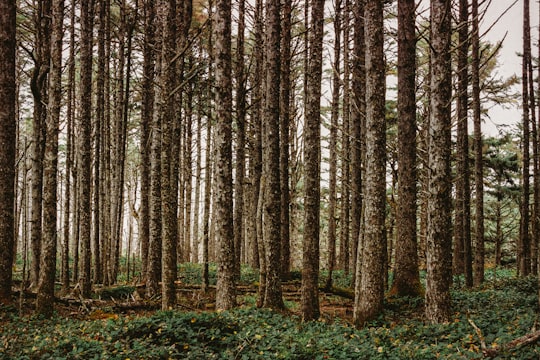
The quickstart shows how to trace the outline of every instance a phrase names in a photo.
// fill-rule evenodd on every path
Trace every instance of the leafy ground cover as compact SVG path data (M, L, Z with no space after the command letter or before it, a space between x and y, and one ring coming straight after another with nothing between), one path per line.
M168 311L116 313L106 307L95 309L83 316L71 317L69 313L60 311L52 320L43 320L30 315L21 315L17 309L10 307L0 308L0 359L249 359L482 359L481 339L489 349L498 351L497 359L532 359L540 356L540 345L536 343L504 350L505 344L535 330L537 319L537 278L518 279L499 276L497 280L491 280L483 288L473 290L457 289L453 291L454 315L450 323L442 325L428 325L422 317L423 300L419 298L388 298L384 314L360 331L350 325L351 302L326 293L322 299L323 316L318 322L302 323L297 315L297 307L294 296L287 300L289 310L283 313L258 309L253 306L255 294L245 293L239 299L243 306L236 310L228 312L198 311Z

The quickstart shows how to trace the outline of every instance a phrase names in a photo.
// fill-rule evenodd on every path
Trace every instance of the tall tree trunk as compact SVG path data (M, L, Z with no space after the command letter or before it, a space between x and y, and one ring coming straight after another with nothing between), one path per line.
M267 0L266 16L266 37L265 41L266 51L266 82L264 128L264 156L265 160L264 176L266 180L266 190L264 200L264 231L266 274L265 296L263 306L271 308L280 309L284 308L281 286L281 227L280 223L281 215L280 172L280 136L279 132L280 116L280 35L281 31L280 14L280 0Z
M448 321L451 308L450 287L452 279L451 226L451 177L450 164L451 142L451 110L450 106L451 90L451 72L450 53L451 13L450 0L431 0L431 90L428 159L428 208L427 239L426 318L433 323L439 323Z
M143 278L147 278L148 264L150 221L150 176L151 142L151 125L154 114L154 98L155 94L153 85L155 76L155 16L155 0L146 0L144 3L144 24L143 67L142 106L141 112L140 129L141 142L140 147L140 183L141 189L140 193L139 228L139 244L141 253L142 269L141 273Z
M528 70L529 59L531 55L530 24L530 0L524 0L523 31L523 48L522 81L523 123L523 147L522 186L520 235L518 247L518 275L525 276L529 275L530 265L530 241L529 226L530 216L529 212L530 202L530 169L530 120Z
M96 114L93 128L94 150L94 165L93 204L94 226L93 239L94 269L94 283L103 283L104 264L102 260L107 252L103 250L104 244L105 233L102 227L102 221L108 214L104 216L101 213L103 209L104 196L102 196L105 188L101 182L106 174L101 174L102 170L106 171L104 164L104 159L100 155L105 155L108 150L103 147L107 141L101 141L104 137L105 107L105 77L109 75L105 73L107 60L105 52L106 43L105 39L108 19L108 1L100 1L98 8L98 20L99 22L97 44L98 50L98 66L96 77Z
M235 277L240 278L242 247L244 243L244 218L243 220L244 208L245 156L246 136L246 81L244 71L245 64L244 55L245 8L245 0L239 0L238 19L238 31L236 47L236 66L235 70L236 84L236 134L236 160L234 192L234 235L235 265Z
M16 43L16 0L0 0L0 103L0 144L2 148L0 155L0 251L1 255L0 260L0 304L6 304L11 303L12 271L14 256L13 252L15 239L14 225L15 221L14 211L15 163L16 115L15 111L16 103L16 69L15 65Z
M79 103L81 108L79 115L79 156L80 160L79 167L80 182L79 187L80 238L81 248L81 268L80 277L81 293L84 298L90 297L91 289L91 250L90 246L91 242L91 148L92 100L92 56L93 34L94 0L81 2L81 20L80 59L81 68L80 73L80 99Z
M74 142L73 127L75 119L75 51L75 33L74 29L75 23L75 7L72 0L70 4L70 34L69 47L68 70L68 76L66 88L67 98L66 121L66 135L67 139L66 144L66 182L64 198L63 240L62 265L62 293L68 293L70 286L69 266L70 246L70 241L73 237L70 222L75 219L75 215L71 215L72 209L77 209L72 204L72 194L77 190L72 191L73 184L71 180L76 182L76 178L73 176L74 166Z
M460 0L459 7L459 22L458 35L459 39L458 56L458 77L457 114L458 119L457 128L457 144L456 155L457 159L456 172L456 201L454 235L453 270L453 274L464 274L466 286L472 286L471 240L470 198L469 142L468 125L468 103L469 99L468 92L469 75L468 68L469 28L469 22L468 0Z
M419 277L417 241L417 204L416 138L416 53L415 0L399 0L398 5L398 140L398 205L396 220L397 224L397 243L395 247L395 262L393 292L401 296L419 296L423 293Z
M365 0L359 0L353 5L354 23L354 39L352 77L352 104L350 120L351 141L350 145L351 159L350 189L351 193L351 242L350 259L351 263L350 268L353 275L353 287L356 280L356 267L358 263L357 257L359 253L358 249L360 238L362 203L362 164L363 158L362 154L363 146L362 144L365 130L365 113L366 109L365 94L365 82L366 78L365 69L365 43L364 20L364 12Z
M43 196L43 166L45 145L46 125L45 121L47 114L48 91L47 80L50 69L50 34L51 12L51 0L38 0L34 21L36 25L35 65L30 83L34 101L33 118L32 174L31 248L32 252L30 273L31 277L31 287L37 287L40 269L40 259L42 236L42 216L43 210L42 206Z
M333 86L332 91L331 117L329 149L330 154L329 161L329 194L328 217L328 238L327 242L328 252L328 275L325 286L329 290L332 286L333 271L336 265L336 248L337 226L336 212L337 204L337 151L338 125L340 101L341 77L341 68L340 64L341 60L341 13L342 1L338 0L335 5L334 24L334 58L332 82Z
M484 260L485 254L484 235L484 213L483 158L483 146L481 124L480 91L480 44L478 24L478 0L472 0L472 62L471 66L472 98L474 128L475 158L475 212L475 247L474 270L474 285L479 286L484 280Z
M342 171L341 186L340 233L339 264L346 274L349 274L350 225L350 186L351 182L350 133L350 116L351 112L350 93L350 58L349 54L350 40L350 13L351 5L350 0L345 0L345 8L343 12L343 41L344 45L343 56L344 71L343 72L343 117L341 133L341 173Z
M358 249L363 253L356 258L362 260L357 265L355 293L354 320L357 326L362 325L375 318L382 309L384 297L386 268L385 203L386 189L385 174L386 154L385 89L385 66L383 50L384 43L383 10L383 3L377 0L368 0L365 6L365 30L370 36L366 37L366 175L365 184L364 213L366 224L364 245L363 249Z
M56 267L57 243L57 183L58 161L58 142L62 95L62 88L61 84L62 74L63 27L64 0L52 0L51 51L51 65L49 82L48 86L49 90L48 112L46 124L46 138L44 170L43 213L43 239L41 257L40 272L37 295L36 308L37 312L47 317L52 317L54 306L54 294Z
M232 94L231 61L231 0L217 0L215 22L213 30L215 38L216 92L215 104L216 112L216 130L215 134L216 154L216 195L215 202L216 242L218 249L218 262L216 294L216 308L224 310L233 308L236 302L234 274L234 251L233 218L231 211L233 207L232 160Z
M250 256L250 265L255 269L263 270L260 265L259 242L264 240L258 237L257 227L260 220L257 209L258 209L259 197L263 195L260 191L261 186L262 160L262 105L263 91L262 87L263 55L263 28L262 21L263 11L262 0L257 0L255 10L255 61L254 72L253 77L252 106L250 139L251 143L249 158L249 210L247 219L246 217L247 236L249 240Z
M287 278L289 275L291 264L290 223L290 199L289 176L289 152L290 132L291 110L291 64L292 60L291 47L291 30L292 0L284 0L282 4L281 47L280 94L280 161L280 169L281 217L280 219L281 229L280 235L281 239L281 268L282 278Z
M177 278L177 245L178 236L176 220L178 202L177 198L178 188L173 183L179 181L173 176L178 154L174 150L175 148L173 134L175 127L174 121L175 117L175 97L171 95L175 89L176 85L177 68L174 62L176 47L177 28L176 23L176 0L160 0L160 11L163 24L163 34L161 54L162 63L160 83L161 87L160 95L162 125L161 130L161 185L162 221L162 309L166 310L172 307L176 302L176 293L175 282ZM181 57L178 61L184 61Z
M324 11L324 0L314 0L311 5L311 25L309 29L309 62L307 70L306 110L304 136L305 146L304 150L305 172L305 192L304 206L305 210L304 221L305 225L303 243L301 312L304 321L316 320L320 314L318 294L319 266L319 259L320 190L320 166L321 156L320 133L320 109L322 66Z

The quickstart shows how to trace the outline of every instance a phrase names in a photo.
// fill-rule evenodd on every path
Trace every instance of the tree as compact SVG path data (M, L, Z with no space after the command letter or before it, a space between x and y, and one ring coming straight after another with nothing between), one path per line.
M520 234L518 246L518 273L522 276L527 276L530 272L530 236L529 232L530 212L530 168L530 124L529 79L528 67L530 62L531 52L530 25L530 0L524 0L523 5L523 48L522 71L522 94L523 112L522 116L523 128L523 140L522 144L523 148L522 181L521 217L520 228Z
M47 317L52 316L54 303L54 294L56 267L57 245L57 183L58 161L58 139L62 97L62 89L61 82L62 76L63 24L64 0L52 0L51 66L49 82L49 98L46 127L45 161L44 166L43 215L43 238L36 310L41 314Z
M215 189L216 189L215 202L216 240L218 248L218 270L216 292L216 308L224 310L230 309L235 306L234 252L233 218L231 210L233 206L232 157L232 94L231 61L231 0L216 0L216 7L215 21L213 29L215 38L215 64L216 94L215 98L216 118L215 144L216 148Z
M176 291L175 282L177 278L177 222L178 191L173 182L178 182L177 176L173 176L178 154L174 151L173 136L175 128L175 97L171 95L175 90L177 73L175 64L177 27L176 20L176 0L161 0L159 4L159 14L163 25L162 30L161 66L160 83L161 87L159 101L161 105L161 196L162 222L162 310L170 309L176 302Z
M332 279L333 273L336 263L336 248L337 226L336 212L337 204L337 152L338 124L340 101L340 87L341 36L341 9L342 5L341 0L338 0L335 5L334 26L334 60L332 80L333 87L332 90L331 116L329 150L330 154L329 163L329 180L328 229L328 238L327 242L328 246L328 275L325 287L329 290L332 286Z
M352 97L350 123L351 140L350 141L350 182L351 208L350 212L351 220L351 231L350 235L351 241L350 253L351 269L354 279L356 279L356 267L358 263L357 257L359 252L358 249L361 236L362 210L363 202L362 191L362 176L363 152L365 149L363 138L365 134L365 115L366 111L365 88L366 75L365 72L365 45L364 12L365 0L360 0L355 2L353 11L354 17L354 41L352 61Z
M11 303L12 269L14 254L15 230L14 232L15 218L14 204L15 162L16 116L15 112L16 102L15 60L16 48L16 0L0 0L0 103L0 143L2 147L0 154L0 251L1 255L0 260L0 304Z
M457 175L455 180L456 192L456 198L453 266L455 274L465 274L465 282L468 287L473 286L472 271L471 248L470 193L469 137L468 130L468 105L469 101L468 90L469 78L468 63L469 35L468 17L469 17L468 5L468 0L460 0L459 5L459 17L458 40L459 43L457 64L458 68L457 121L456 170Z
M354 320L357 326L363 325L368 321L374 319L382 309L384 301L386 252L385 219L386 184L385 178L386 153L385 88L384 38L383 15L383 2L376 0L368 0L365 6L365 30L369 35L366 39L366 174L365 183L364 214L366 223L363 248L360 248L358 258L362 260L357 266L355 293Z
M153 85L155 74L155 56L154 52L155 32L155 5L154 0L146 0L144 3L144 24L143 63L143 68L142 105L140 127L141 146L140 147L140 184L141 188L140 195L139 226L139 237L141 253L143 279L146 278L146 274L148 267L149 237L150 221L150 206L149 202L150 194L150 172L151 136L150 125L152 121L154 110L154 89Z
M472 100L474 128L475 168L475 246L474 273L474 284L478 286L484 281L484 259L485 255L484 234L484 211L483 160L483 146L481 124L480 84L480 46L478 23L478 0L472 0L472 64L471 63Z
M291 28L292 0L284 0L282 6L281 46L280 95L280 157L279 161L280 167L281 219L280 217L281 229L281 253L282 275L285 279L289 275L291 263L290 224L290 198L289 175L290 126L292 109L291 98L291 59L292 55L291 46Z
M79 189L79 203L81 255L81 260L80 283L82 296L86 298L90 297L91 287L91 251L90 247L91 241L91 156L92 83L92 56L93 34L94 0L91 0L82 2L81 9L80 70L80 85L79 142L78 146L79 158L79 174L80 178Z
M43 177L43 169L46 123L45 125L47 97L48 95L47 78L49 73L50 51L50 36L51 4L51 0L39 0L35 9L35 47L33 57L35 66L33 70L30 86L34 100L33 119L32 173L31 243L32 255L31 270L31 283L33 287L37 286L40 268L40 263L42 227Z
M428 158L428 185L427 192L428 200L427 237L426 241L427 255L426 318L433 323L440 323L448 320L450 312L451 300L449 291L452 279L451 258L451 179L450 164L451 142L451 107L449 99L451 98L451 67L450 59L451 9L449 0L431 0L431 57L430 112Z
M281 227L280 222L281 216L280 173L280 136L279 132L280 116L280 38L281 29L280 18L280 0L267 0L266 39L265 43L266 49L266 81L264 127L264 157L265 161L264 174L266 181L266 188L264 200L264 231L266 275L266 280L263 306L278 309L284 308L281 287Z
M417 245L417 209L416 202L417 198L416 189L417 178L416 165L416 51L415 0L400 0L398 4L398 98L397 102L398 112L398 192L397 235L396 252L394 273L393 292L401 296L419 296L422 292L419 276Z
M319 264L319 244L320 204L320 158L321 154L320 143L320 109L322 65L324 11L324 0L314 0L311 5L311 26L309 30L309 59L307 71L306 108L304 138L305 144L304 151L305 171L304 176L305 191L304 206L305 210L304 221L305 227L303 241L302 282L302 292L301 307L302 317L304 321L316 320L320 314L318 294Z

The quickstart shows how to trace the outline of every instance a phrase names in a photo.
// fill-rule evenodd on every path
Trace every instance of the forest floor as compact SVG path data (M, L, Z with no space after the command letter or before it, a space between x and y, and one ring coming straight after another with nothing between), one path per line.
M452 292L453 304L453 320L446 324L430 325L423 319L424 298L386 298L384 314L360 330L352 327L353 294L345 286L350 279L338 272L334 282L336 286L332 291L320 291L321 315L319 321L304 323L300 321L300 282L297 274L283 286L286 311L276 311L257 309L257 275L249 270L243 272L238 291L238 309L225 312L214 312L214 287L202 294L196 265L185 265L180 268L181 279L177 284L178 306L171 311L160 311L160 298L144 299L139 295L145 291L142 285L128 283L113 287L96 287L93 298L84 300L76 296L76 291L56 299L54 318L46 320L34 315L34 294L26 292L14 294L14 306L0 307L0 359L42 359L46 358L85 359L296 359L472 359L476 358L531 359L540 357L537 278L516 279L512 271L492 272L483 287L474 289L455 287Z

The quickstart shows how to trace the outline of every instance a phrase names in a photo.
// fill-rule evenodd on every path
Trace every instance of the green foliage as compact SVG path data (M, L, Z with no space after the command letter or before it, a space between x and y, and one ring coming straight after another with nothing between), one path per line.
M13 308L0 308L0 317L3 327L0 337L0 359L140 359L321 359L482 359L478 335L469 323L470 318L481 330L488 347L500 347L512 340L530 332L536 322L537 278L516 279L512 277L499 278L482 289L453 291L454 314L451 323L436 325L425 324L422 317L423 298L391 298L385 305L386 313L359 331L341 319L331 323L324 321L302 323L298 317L255 308L251 306L228 312L181 313L176 311L158 312L148 317L114 317L104 320L83 321L56 317L50 320L18 316ZM500 353L500 358L525 359L538 358L540 345L530 345Z
M198 285L202 283L202 264L186 263L178 264L179 277L183 283ZM240 284L253 284L259 281L259 275L258 271L242 264L240 278L238 282ZM217 269L216 264L212 263L209 266L209 279L210 285L215 285L217 280Z

